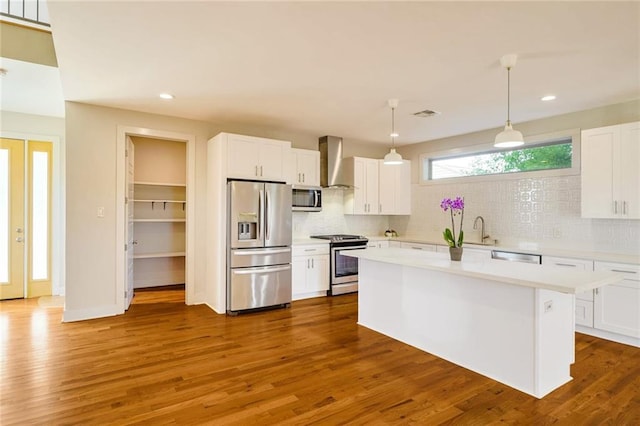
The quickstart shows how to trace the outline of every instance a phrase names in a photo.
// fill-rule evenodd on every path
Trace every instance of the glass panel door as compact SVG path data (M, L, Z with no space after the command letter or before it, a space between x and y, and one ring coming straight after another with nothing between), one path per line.
M28 141L29 175L29 237L28 254L29 264L27 290L27 297L35 297L51 294L51 194L52 144L48 142Z
M33 297L51 295L51 205L52 183L52 143L11 139L0 139L0 299L22 298L26 296ZM25 272L27 277L25 286Z
M0 139L0 299L24 298L24 140Z

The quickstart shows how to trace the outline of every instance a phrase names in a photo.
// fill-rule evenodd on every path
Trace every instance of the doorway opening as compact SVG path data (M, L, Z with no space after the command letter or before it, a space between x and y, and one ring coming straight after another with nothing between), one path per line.
M186 143L177 141L132 136L128 155L129 161L133 163L133 173L127 176L133 179L133 189L128 197L127 208L132 210L132 232L133 262L127 262L133 270L133 289L134 293L141 289L162 288L184 285L185 281L186 233ZM130 181L127 188L131 188Z
M195 179L195 136L149 129L118 126L118 146L119 156L122 160L118 165L118 209L121 213L117 227L119 252L118 257L124 261L118 263L118 297L122 302L123 312L130 308L135 292L147 289L179 288L183 295L183 303L194 304L194 290L191 278L194 274L194 263L192 258L194 251L194 210L190 204L194 197Z

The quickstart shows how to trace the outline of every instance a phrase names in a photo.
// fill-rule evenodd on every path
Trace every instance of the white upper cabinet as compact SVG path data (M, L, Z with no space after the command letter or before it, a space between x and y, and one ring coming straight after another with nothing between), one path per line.
M624 124L586 130L582 132L581 143L582 208L582 217L599 218L613 218L636 219L640 218L640 158L640 122Z
M343 160L344 172L345 181L353 187L344 192L344 214L353 214L370 215L379 214L378 192L379 182L378 160L359 157L350 157Z
M411 162L405 159L401 165L385 165L383 160L379 160L379 214L386 215L411 215Z
M287 170L287 182L294 185L311 186L320 186L320 152L318 151L292 148L290 151L290 159L285 166Z
M286 181L285 170L285 161L289 158L290 142L269 139L256 137L231 134L227 134L227 177L271 181Z

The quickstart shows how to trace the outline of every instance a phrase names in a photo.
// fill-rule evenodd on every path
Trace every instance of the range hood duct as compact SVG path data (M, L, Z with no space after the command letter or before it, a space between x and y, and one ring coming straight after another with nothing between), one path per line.
M342 170L343 146L343 141L341 137L331 136L324 136L319 138L320 164L320 183L322 187L348 188L350 186L345 183Z

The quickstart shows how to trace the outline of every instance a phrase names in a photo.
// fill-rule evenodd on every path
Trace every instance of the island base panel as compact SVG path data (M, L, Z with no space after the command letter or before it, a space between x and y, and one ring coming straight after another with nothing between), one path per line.
M534 396L540 398L570 380L570 365L573 361L574 342L573 295L548 290L525 287L413 267L360 259L359 280L359 324Z

